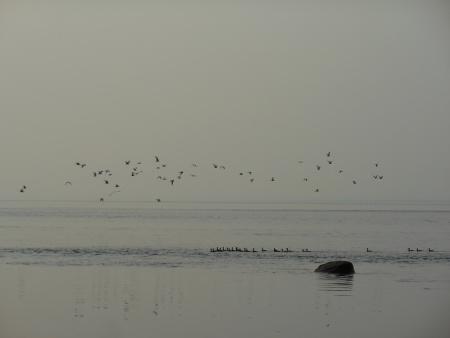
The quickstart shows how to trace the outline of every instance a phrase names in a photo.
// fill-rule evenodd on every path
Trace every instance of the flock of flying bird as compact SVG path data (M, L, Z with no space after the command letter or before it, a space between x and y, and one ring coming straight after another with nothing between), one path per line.
M156 179L160 181L165 181L172 186L179 180L187 176L194 178L199 174L194 171L200 166L196 163L189 164L190 170L189 174L183 169L177 170L174 174L169 176L166 172L167 164L162 162L159 156L154 156L154 167L158 173ZM92 177L103 181L103 184L110 186L112 189L108 194L99 198L100 203L105 201L105 196L109 197L120 192L121 185L113 181L113 174L111 169L98 169L92 172ZM144 173L141 161L133 162L130 160L125 160L122 165L129 169L129 173L131 177L136 177ZM254 183L256 178L254 170L244 170L235 173L242 177L247 177L250 183ZM384 175L379 173L379 162L373 164L377 173L371 175L372 179L378 181L383 180ZM331 152L327 152L325 157L327 166L335 166L335 161L332 157ZM209 167L215 170L228 170L224 164L212 163ZM82 162L75 162L75 166L81 169L88 168L87 164ZM265 177L265 181L274 182L279 179L275 176ZM323 168L323 164L315 164L314 169L317 173ZM24 184L19 190L20 193L25 193L28 187ZM68 180L63 184L68 187L72 186L72 181ZM341 175L345 171L342 169L336 169L337 174ZM312 191L318 193L320 188L314 187ZM309 177L304 177L303 182L309 182ZM356 179L351 179L352 184L357 184ZM303 165L305 161L297 161L299 165ZM161 198L156 198L155 202L161 202Z

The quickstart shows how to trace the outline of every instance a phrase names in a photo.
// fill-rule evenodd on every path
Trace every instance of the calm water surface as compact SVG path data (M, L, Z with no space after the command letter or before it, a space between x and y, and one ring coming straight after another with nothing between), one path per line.
M450 306L450 212L447 205L307 205L285 204L270 205L252 204L163 204L20 202L0 202L0 297L0 338L81 337L318 337L450 337L448 310ZM350 277L336 277L313 273L317 264L336 259L347 259L354 262L357 273ZM258 253L210 252L210 248L219 246L255 248ZM275 253L272 248L289 248L292 252ZM407 247L425 249L421 252L408 252ZM301 252L308 247L312 252ZM365 252L368 246L373 252Z

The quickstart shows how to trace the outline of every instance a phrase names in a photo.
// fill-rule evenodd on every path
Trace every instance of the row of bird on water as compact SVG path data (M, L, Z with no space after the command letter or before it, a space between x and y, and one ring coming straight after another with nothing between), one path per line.
M210 248L210 252L254 252L252 253L259 252L265 252L269 251L278 252L297 252L292 250L288 248L280 248L282 249L273 248L273 250L269 250L262 248L259 251L254 248L253 247L251 251L247 248L233 247L218 247L214 248ZM417 248L414 250L415 249L408 248L408 252L422 252L425 250ZM301 249L301 252L308 252L306 253L312 252L310 249L306 248L307 249ZM370 253L374 251L366 247L366 253ZM430 248L428 248L427 252L435 252L435 250Z
M408 248L408 252L420 252L424 251L423 249L419 249L419 248L414 249ZM435 252L435 250L430 248L429 248L425 251L431 252Z
M215 248L210 248L210 252L266 252L270 250L268 250L263 248L259 251L254 248L253 247L251 251L247 248L233 247L217 247ZM273 248L273 252L294 252L288 248L280 248L282 249ZM302 252L311 252L307 249L302 249Z
M179 169L174 172L173 176L167 174L168 164L162 162L159 156L154 156L154 167L158 172L156 179L160 181L165 181L173 187L177 181L187 176L194 178L198 176L198 172L194 172L200 167L198 163L191 163L189 173L184 169ZM121 192L121 185L117 182L113 182L113 174L111 169L98 169L92 172L92 177L103 180L103 184L110 186L113 190L107 194L108 197ZM145 172L142 167L143 161L138 161L134 162L130 160L126 160L122 162L124 166L131 169L129 173L132 178L140 175ZM238 171L237 175L241 177L247 178L250 183L255 183L256 177L254 170L246 170ZM330 151L325 154L326 161L326 165L330 166L335 165L335 161ZM211 163L211 168L224 171L229 169L223 164L215 163ZM384 178L383 174L376 172L370 175L373 179L378 181ZM77 160L74 165L82 169L88 168L88 164ZM280 179L274 175L264 179L264 181L274 182ZM323 164L315 164L313 167L317 173L323 168ZM72 181L66 180L64 185L68 187L72 186ZM23 194L26 190L26 186L24 185L18 190ZM378 172L380 163L376 162L373 164ZM303 177L303 182L309 182L311 177ZM316 193L320 191L319 187L314 187L312 191ZM341 168L336 171L339 174L343 174L344 170ZM351 179L353 185L357 185L357 179ZM99 199L101 202L105 201L106 195ZM305 162L301 160L297 163L303 166ZM161 202L161 198L156 198L155 202Z

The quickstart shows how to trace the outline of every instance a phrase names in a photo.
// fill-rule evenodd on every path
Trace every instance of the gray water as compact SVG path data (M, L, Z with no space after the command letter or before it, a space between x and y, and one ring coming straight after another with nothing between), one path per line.
M444 204L411 205L407 204L286 204L148 203L0 202L0 215L0 333L1 338L30 337L275 337L380 337L450 337L447 311L450 307L450 208ZM357 273L349 277L326 276L312 272L321 263L338 259L352 260ZM210 248L235 246L259 252L210 252ZM289 252L273 252L273 248L289 248ZM408 252L407 247L424 250ZM301 252L307 248L312 252Z

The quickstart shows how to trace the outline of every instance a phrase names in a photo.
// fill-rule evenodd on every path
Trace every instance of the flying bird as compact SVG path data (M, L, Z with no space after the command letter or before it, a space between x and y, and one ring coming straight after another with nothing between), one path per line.
M158 156L155 156L155 161L158 162L160 161Z
M355 184L357 183L356 180L353 180L352 183Z
M321 166L320 165L316 165L317 170L319 171L321 168Z
M64 183L67 187L67 185L71 185L73 184L69 181L67 181Z
M329 157L331 156L331 152L328 152L326 156Z

